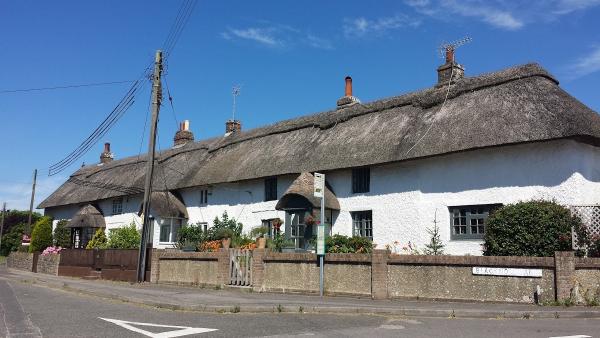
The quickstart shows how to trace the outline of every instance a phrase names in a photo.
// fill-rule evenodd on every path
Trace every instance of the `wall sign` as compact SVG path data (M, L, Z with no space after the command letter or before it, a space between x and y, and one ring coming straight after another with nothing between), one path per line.
M542 269L513 268L491 267L472 267L472 275L480 275L503 276L530 277L538 278L542 278Z
M314 173L314 196L316 197L323 198L325 183L325 175L320 173Z

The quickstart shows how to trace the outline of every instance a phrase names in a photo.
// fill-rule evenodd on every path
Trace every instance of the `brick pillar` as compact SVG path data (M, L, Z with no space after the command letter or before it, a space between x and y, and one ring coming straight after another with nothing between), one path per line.
M386 299L388 296L388 288L387 284L388 276L388 267L387 269L388 254L387 250L373 250L372 256L371 269L371 294L373 299Z
M150 282L153 283L157 284L158 283L160 267L160 259L159 261L160 251L157 249L152 249L151 260L150 278Z
M252 259L252 286L254 291L260 292L264 291L263 281L264 275L264 265L263 258L268 251L265 249L257 249L259 248L253 250Z
M575 271L575 261L574 252L570 251L563 251L559 252L555 252L555 281L556 299L558 301L570 298L571 289L573 286Z
M229 284L230 270L230 258L229 249L221 248L219 252L218 259L218 276L217 281L218 285L223 286Z

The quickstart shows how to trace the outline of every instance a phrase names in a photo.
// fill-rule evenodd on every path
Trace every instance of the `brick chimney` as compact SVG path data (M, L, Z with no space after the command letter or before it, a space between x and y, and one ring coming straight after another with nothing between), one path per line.
M231 119L226 121L226 131L225 135L229 135L232 133L237 132L241 132L242 126L241 127L241 122L238 120L231 120Z
M110 142L109 144L108 142L104 144L104 151L101 153L100 158L100 163L104 164L107 163L111 162L113 160L114 156L110 149Z
M350 76L346 76L345 81L345 96L344 96L338 100L337 101L337 105L338 109L346 108L347 107L361 102L360 101L359 99L353 96L352 79Z
M455 61L455 52L454 48L446 48L445 59L445 64L441 65L437 70L438 74L438 82L436 86L439 87L446 85L450 83L454 83L464 77L464 67L456 62ZM451 75L452 79L450 80Z
M189 130L189 120L185 120L180 123L180 125L179 129L176 133L174 137L174 146L183 145L189 142L193 142L194 141L194 137L193 133Z

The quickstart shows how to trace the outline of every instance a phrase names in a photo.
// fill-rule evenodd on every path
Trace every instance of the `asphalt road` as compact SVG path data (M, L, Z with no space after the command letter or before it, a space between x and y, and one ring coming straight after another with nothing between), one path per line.
M332 315L275 313L271 314L258 314L236 313L212 314L162 310L95 298L18 282L0 281L0 318L0 336L5 337L171 337L179 336L186 337L255 337L259 336L280 337L308 336L319 337L532 337L583 336L600 337L600 320L589 319L503 320L469 319L409 318L357 315ZM177 327L150 326L145 324L173 326ZM201 330L211 329L216 331Z

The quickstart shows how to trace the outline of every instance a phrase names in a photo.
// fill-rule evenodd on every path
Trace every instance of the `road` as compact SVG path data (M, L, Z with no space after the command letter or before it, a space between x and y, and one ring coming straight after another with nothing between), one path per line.
M555 319L515 320L416 318L409 318L357 315L339 315L274 313L262 314L232 313L214 314L164 310L96 298L19 282L0 280L0 302L1 306L0 337L160 337L165 338L178 336L189 337L293 337L297 336L328 337L530 337L586 336L600 337L600 320L588 319ZM172 327L148 326L144 324L176 326Z

